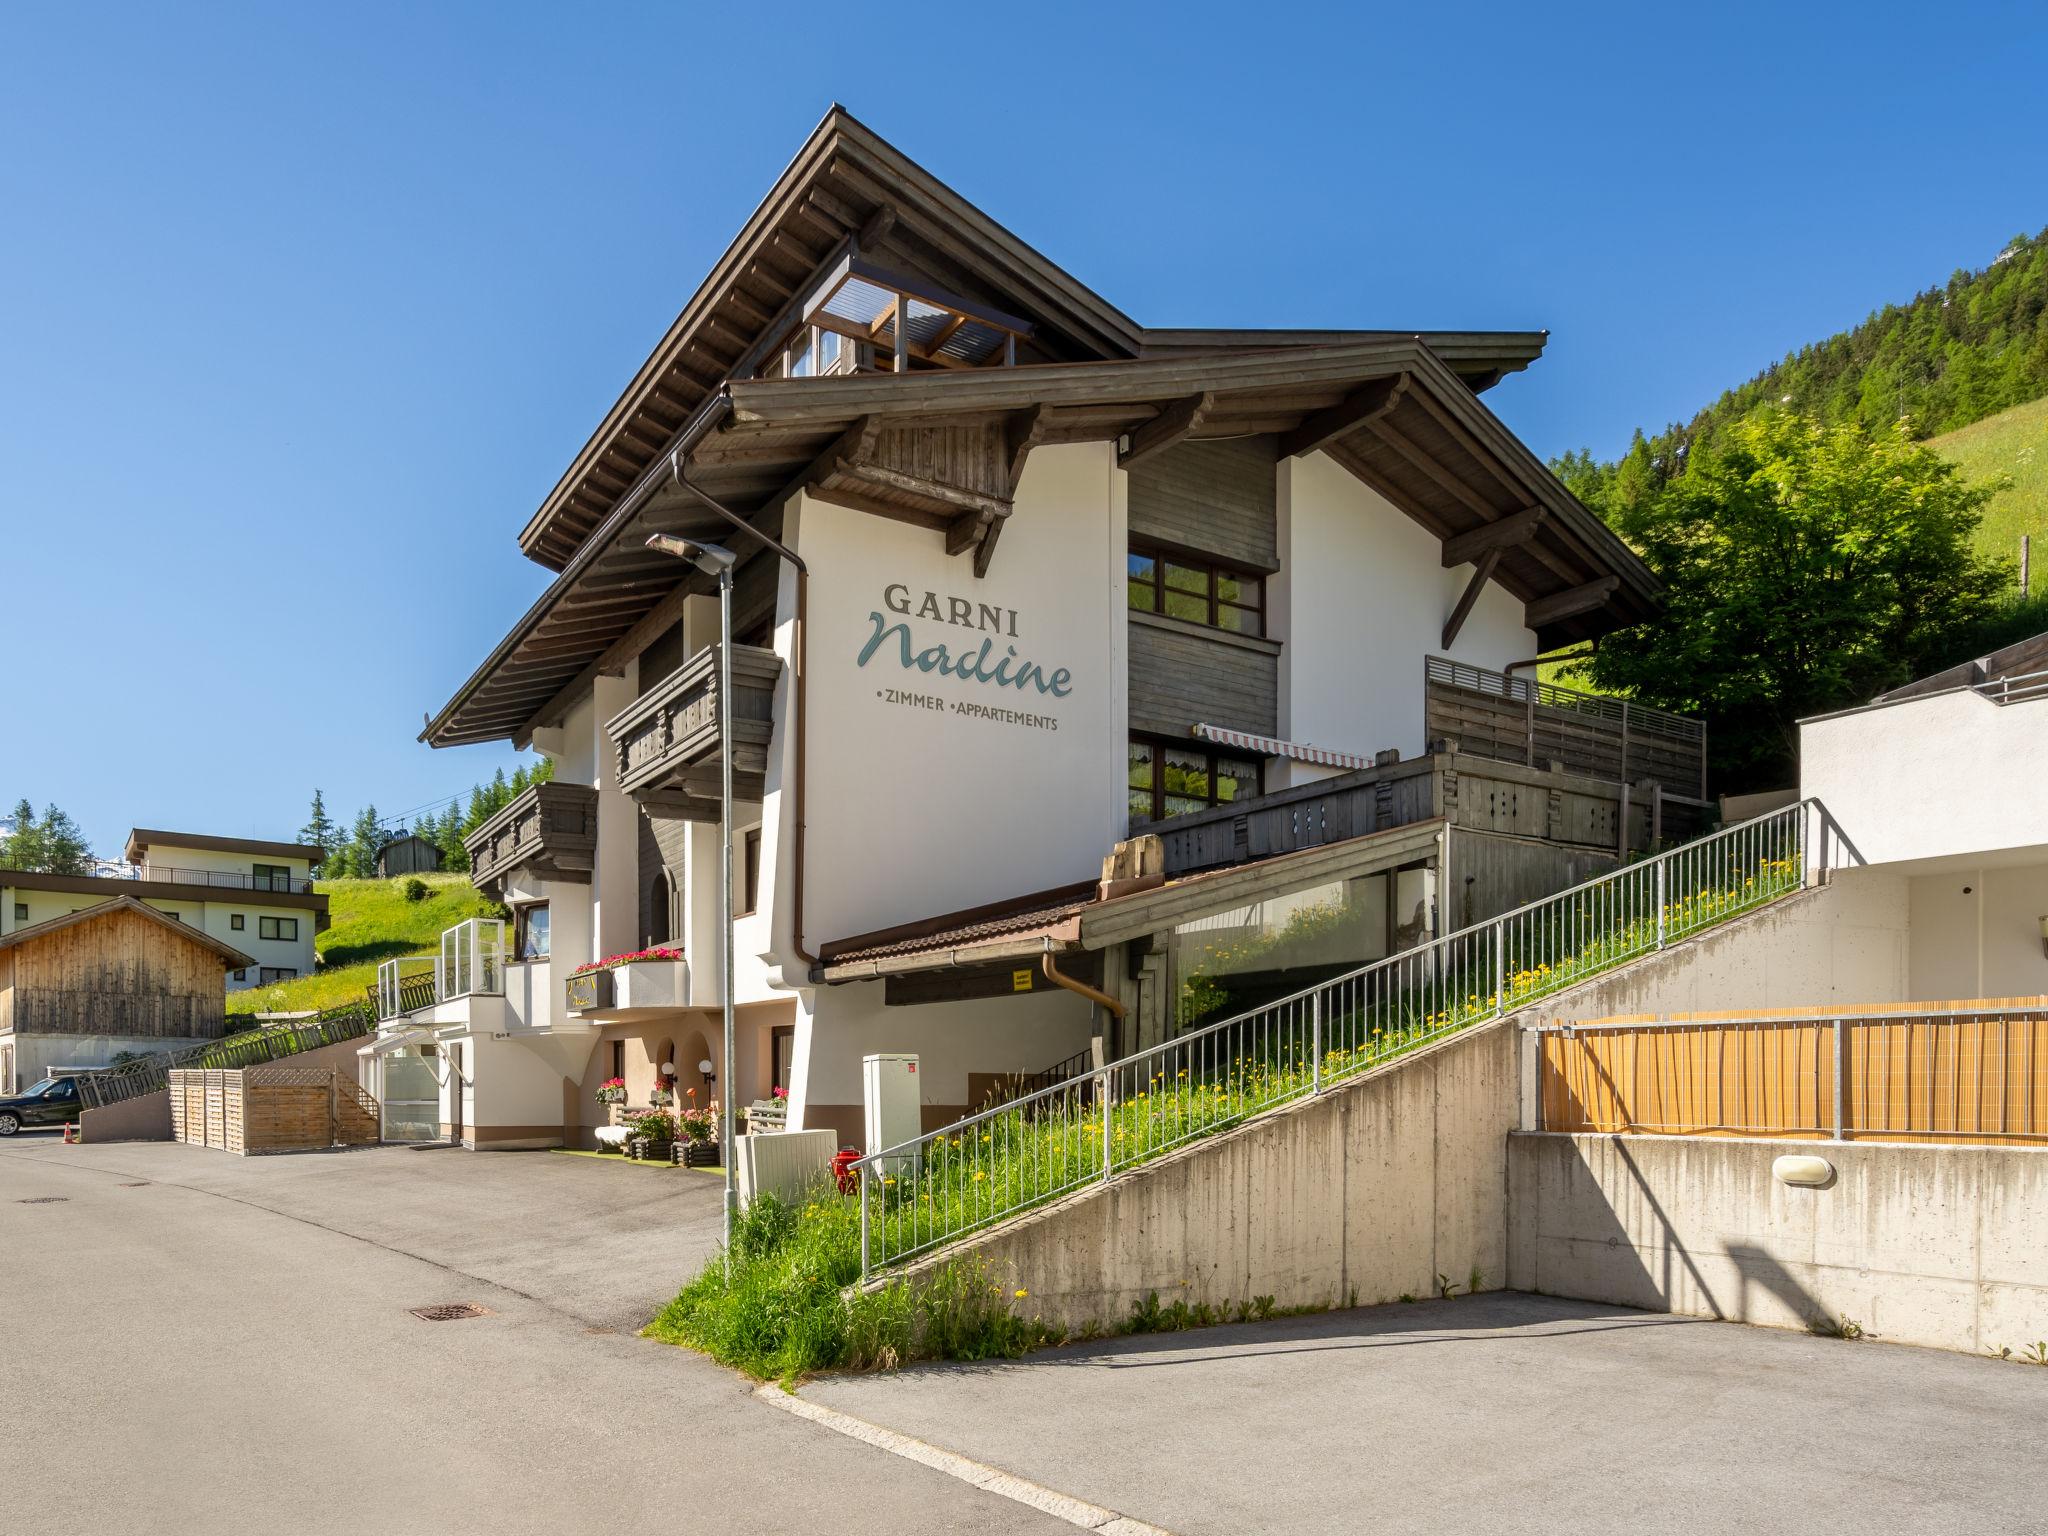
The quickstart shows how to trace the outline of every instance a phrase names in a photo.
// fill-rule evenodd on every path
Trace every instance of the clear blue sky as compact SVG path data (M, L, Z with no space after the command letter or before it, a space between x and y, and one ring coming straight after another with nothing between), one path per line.
M389 814L455 792L512 760L508 749L427 750L415 734L547 581L514 544L520 528L775 175L834 98L1143 323L1551 329L1548 355L1489 399L1538 452L1621 449L1634 426L1676 420L1793 347L1993 256L2008 235L2048 224L2048 46L2037 6L1157 6L807 6L15 6L0 27L0 616L8 683L0 718L0 799L61 803L109 853L131 823L262 837L294 833L316 784L342 817L369 800Z

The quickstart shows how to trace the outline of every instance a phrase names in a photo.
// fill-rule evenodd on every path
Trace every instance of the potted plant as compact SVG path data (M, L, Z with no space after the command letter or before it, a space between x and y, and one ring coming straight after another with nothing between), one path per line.
M578 967L568 976L568 1011L575 1013L597 1008L656 1007L684 1006L687 1002L687 967L682 949L662 946L611 955Z
M671 1158L676 1136L676 1126L673 1117L664 1112L653 1111L637 1116L631 1123L632 1133L628 1140L628 1150L634 1161L666 1161Z
M626 1086L623 1078L615 1076L604 1081L596 1093L596 1102L607 1105L623 1104L626 1099Z
M680 1130L682 1138L675 1147L674 1156L679 1165L691 1167L716 1167L719 1153L716 1118L711 1111L690 1105L680 1114Z
M659 1107L666 1107L675 1103L674 1079L657 1075L654 1086L649 1097L650 1104Z

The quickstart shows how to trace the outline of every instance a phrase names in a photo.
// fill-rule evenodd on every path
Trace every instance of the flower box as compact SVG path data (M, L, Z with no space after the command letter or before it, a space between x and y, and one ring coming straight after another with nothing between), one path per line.
M609 972L613 979L613 1008L670 1008L688 1006L688 963L679 959L651 959L626 963Z
M674 1144L673 1154L676 1165L693 1168L717 1167L720 1148L716 1142L697 1142L679 1141Z
M566 992L565 1003L567 1013L574 1014L611 1006L614 993L613 981L615 973L609 970L595 969L570 976L565 983Z
M677 1144L671 1141L657 1140L641 1136L634 1136L628 1140L629 1156L636 1161L667 1162L672 1160L674 1149Z

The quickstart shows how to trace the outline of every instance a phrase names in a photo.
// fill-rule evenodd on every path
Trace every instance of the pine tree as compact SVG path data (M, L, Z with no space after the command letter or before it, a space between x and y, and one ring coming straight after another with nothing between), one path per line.
M36 830L41 844L41 868L44 872L62 875L82 875L91 873L94 860L83 833L69 815L54 804L49 804Z
M319 847L324 854L332 852L339 840L339 829L331 819L325 809L322 791L317 786L313 793L309 819L298 835L302 844Z
M41 844L33 806L25 796L17 803L12 814L13 832L0 845L0 866L25 871L36 871L42 868Z
M377 852L383 840L376 810L373 804L365 806L354 820L349 843L349 860L354 874L359 878L371 878L377 874L376 862Z

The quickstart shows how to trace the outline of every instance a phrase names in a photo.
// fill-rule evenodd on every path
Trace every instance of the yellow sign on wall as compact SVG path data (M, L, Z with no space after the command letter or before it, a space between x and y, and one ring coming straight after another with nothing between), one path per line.
M1012 978L1012 984L1013 992L1028 992L1032 990L1032 980L1033 972L1027 968L1013 969Z

